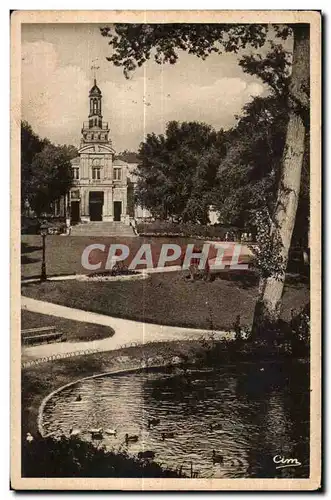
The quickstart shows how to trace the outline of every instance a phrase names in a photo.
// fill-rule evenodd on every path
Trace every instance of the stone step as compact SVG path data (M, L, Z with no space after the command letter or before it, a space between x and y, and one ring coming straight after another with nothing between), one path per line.
M71 227L71 236L136 236L131 226L120 222L88 222L90 223L79 224Z

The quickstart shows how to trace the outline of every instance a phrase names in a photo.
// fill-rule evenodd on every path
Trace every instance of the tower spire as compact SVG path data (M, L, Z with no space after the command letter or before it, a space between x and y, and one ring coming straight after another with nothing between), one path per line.
M94 59L93 61L92 59L92 63L91 70L93 71L94 85L96 85L96 81L97 81L96 77L97 73L97 70L101 68L100 67L96 65L98 64L97 63L95 63L99 60L98 59Z

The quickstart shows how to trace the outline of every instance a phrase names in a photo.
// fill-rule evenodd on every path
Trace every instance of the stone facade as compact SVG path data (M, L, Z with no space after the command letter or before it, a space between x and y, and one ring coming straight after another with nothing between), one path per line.
M90 110L87 122L84 122L81 132L82 136L78 157L72 160L73 177L74 181L69 195L68 204L71 224L90 221L121 221L128 224L130 219L134 214L134 207L129 214L128 199L129 192L133 187L128 175L129 169L128 164L119 160L114 160L115 154L109 135L110 130L107 122L102 121L102 96L101 92L94 79L94 84L89 93L89 100Z

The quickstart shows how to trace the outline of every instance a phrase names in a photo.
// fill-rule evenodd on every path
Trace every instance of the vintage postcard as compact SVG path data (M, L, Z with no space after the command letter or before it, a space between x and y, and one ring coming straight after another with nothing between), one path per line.
M11 488L18 490L316 490L321 488L321 15L319 11L14 11L11 17L11 93L12 327Z

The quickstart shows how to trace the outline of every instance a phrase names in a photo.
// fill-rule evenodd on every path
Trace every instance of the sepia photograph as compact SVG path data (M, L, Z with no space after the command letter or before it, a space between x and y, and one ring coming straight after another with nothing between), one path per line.
M321 104L321 13L317 11L173 11L165 12L123 11L17 11L12 13L11 93L12 343L11 483L15 490L318 490L321 485Z

